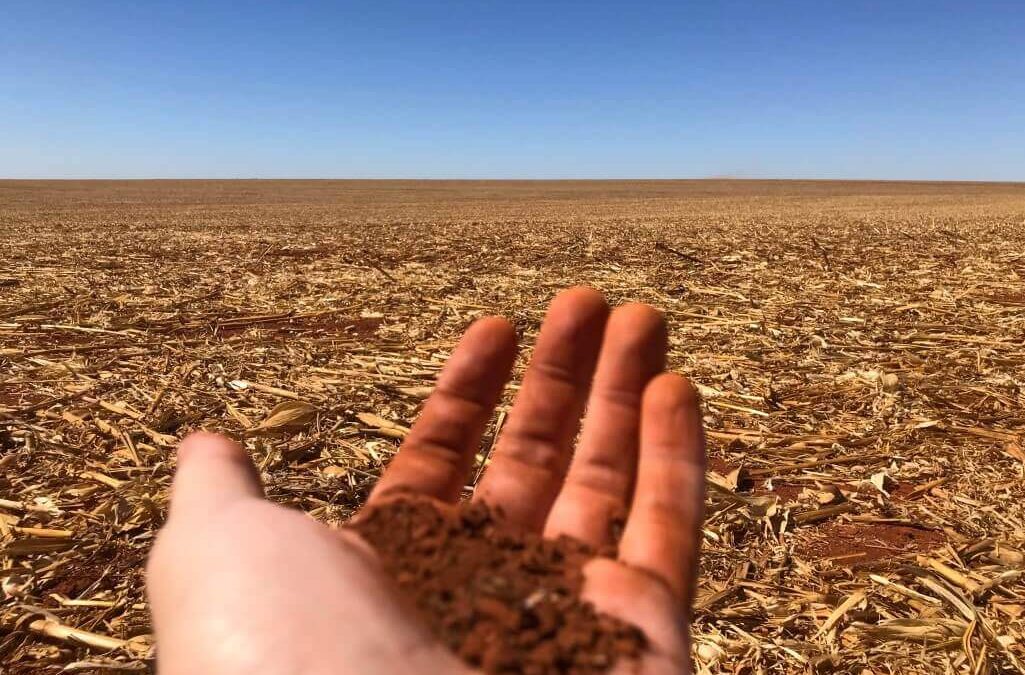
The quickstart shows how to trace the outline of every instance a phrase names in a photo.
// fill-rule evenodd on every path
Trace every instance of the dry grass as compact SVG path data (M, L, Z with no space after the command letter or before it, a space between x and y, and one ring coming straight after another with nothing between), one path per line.
M211 428L241 437L261 468L271 498L333 523L351 514L411 423L449 349L470 319L494 311L512 316L529 344L551 294L570 283L596 285L614 301L647 300L666 310L672 329L671 365L698 381L705 397L713 468L694 650L701 673L1019 673L1025 660L1025 450L1025 346L1025 185L709 182L529 183L259 182L0 183L0 578L0 659L9 673L151 669L141 563L163 516L176 441L190 429Z

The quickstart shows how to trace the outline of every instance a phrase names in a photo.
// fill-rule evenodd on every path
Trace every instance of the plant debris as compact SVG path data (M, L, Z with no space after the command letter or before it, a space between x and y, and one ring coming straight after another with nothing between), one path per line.
M550 297L569 284L595 285L614 302L647 301L664 310L670 325L670 366L695 380L704 401L712 468L692 646L699 673L1020 673L1025 662L1025 393L1025 186L1013 184L723 181L581 182L172 181L76 182L0 181L0 660L6 673L153 671L151 630L140 570L164 515L177 441L196 428L223 431L241 440L261 471L269 498L333 525L348 520L404 437L460 333L474 319L494 312L511 317L529 348ZM479 476L516 385L512 385L487 433L472 476Z

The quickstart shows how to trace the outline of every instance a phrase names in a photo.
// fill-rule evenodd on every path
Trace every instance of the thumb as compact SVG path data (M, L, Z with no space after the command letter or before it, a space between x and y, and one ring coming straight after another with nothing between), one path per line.
M246 453L238 444L223 436L206 432L197 432L187 437L181 444L177 453L178 465L171 490L170 518L175 518L189 514L209 515L239 500L250 498L261 498L263 494L258 473Z

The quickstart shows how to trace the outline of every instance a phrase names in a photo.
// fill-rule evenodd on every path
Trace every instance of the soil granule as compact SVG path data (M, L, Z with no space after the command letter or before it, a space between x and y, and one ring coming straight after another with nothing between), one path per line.
M489 673L524 673L529 675L605 673L618 659L638 660L647 642L640 629L600 612L579 597L583 581L582 565L595 555L585 544L568 538L549 540L533 535L515 534L503 528L495 512L478 503L444 506L422 498L404 497L369 510L350 526L377 550L388 573L423 615L423 620L444 644L470 665Z

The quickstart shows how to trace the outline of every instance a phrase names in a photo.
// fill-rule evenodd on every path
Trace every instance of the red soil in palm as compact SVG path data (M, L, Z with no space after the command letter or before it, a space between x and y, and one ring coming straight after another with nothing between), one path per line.
M620 659L637 659L647 643L641 630L597 611L579 596L583 582L582 565L595 554L584 545L571 539L546 540L534 535L516 535L502 528L494 513L482 504L465 504L447 509L424 499L405 498L373 509L351 526L379 552L386 569L440 640L467 663L488 673L525 673L534 675L603 673Z

